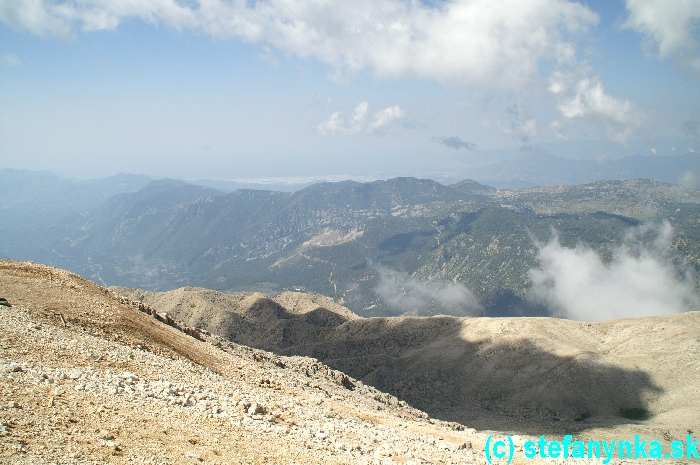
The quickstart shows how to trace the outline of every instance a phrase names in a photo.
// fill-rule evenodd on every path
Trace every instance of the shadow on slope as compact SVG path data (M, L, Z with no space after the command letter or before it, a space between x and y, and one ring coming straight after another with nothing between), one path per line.
M220 307L205 317L189 304L171 308L174 318L240 343L286 355L308 355L394 395L440 419L456 421L480 429L526 432L575 432L598 426L613 426L655 415L691 413L683 427L696 424L694 402L697 383L697 344L700 319L700 313L668 319L648 321L642 330L637 321L603 327L557 319L501 319L479 318L460 319L449 317L355 319L352 314L343 316L320 305L293 312L267 297L251 296L240 301L241 307ZM212 354L211 348L116 301L106 290L69 273L43 266L0 261L0 291L14 304L27 306L47 320L61 325L59 317L109 338L152 346L157 353L175 352L221 373L231 368L230 363ZM633 352L657 366L656 377L669 389L665 393L644 370L617 367L603 361L613 351L628 357ZM672 391L677 393L675 399L656 400ZM639 358L625 361L624 366L636 366Z
M261 297L236 311L219 311L216 318L207 320L206 330L239 343L285 355L312 356L327 364L383 391L390 393L437 418L458 422L481 429L506 430L530 433L549 432L573 432L595 427L630 423L651 413L645 399L663 392L645 371L626 369L603 362L593 351L583 352L575 344L562 353L549 352L527 337L513 336L501 336L509 331L497 327L498 319L460 319L451 317L346 319L336 313L321 307L305 313L291 313L272 299ZM542 323L550 345L568 337L555 334L559 327L571 331L570 321L528 319L530 324ZM591 337L584 332L577 335L584 340Z
M645 371L629 370L600 362L593 353L559 355L544 350L525 337L504 341L488 337L474 341L464 340L461 320L447 317L438 317L431 319L403 319L396 321L377 319L352 321L340 327L333 341L318 343L311 351L301 347L289 347L284 352L314 356L333 367L406 401L436 418L458 422L480 429L509 430L530 433L572 431L580 431L596 426L610 426L631 422L629 412L641 412L648 416L647 396L663 392Z

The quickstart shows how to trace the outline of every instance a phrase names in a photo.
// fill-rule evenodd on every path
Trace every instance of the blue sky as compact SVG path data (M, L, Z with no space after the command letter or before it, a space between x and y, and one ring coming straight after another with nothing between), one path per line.
M507 153L522 154L522 146L566 157L665 156L699 150L698 135L683 129L700 120L700 64L697 36L700 2L677 0L599 0L582 3L566 0L455 0L429 4L399 0L315 3L271 0L257 2L149 0L133 3L116 0L19 0L0 3L0 167L46 169L76 176L99 176L122 172L196 178L347 175L356 176L436 175L491 161Z

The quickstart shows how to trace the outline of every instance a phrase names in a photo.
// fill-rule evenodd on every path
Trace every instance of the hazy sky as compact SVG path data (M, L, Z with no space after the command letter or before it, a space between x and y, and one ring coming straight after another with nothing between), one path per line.
M425 175L448 172L467 163L484 163L504 152L519 152L522 146L542 148L561 156L611 157L625 155L660 156L700 149L700 55L699 42L700 0L600 0L581 2L565 0L355 0L351 1L233 0L0 0L0 167L47 169L81 177L127 172L194 178L330 175Z

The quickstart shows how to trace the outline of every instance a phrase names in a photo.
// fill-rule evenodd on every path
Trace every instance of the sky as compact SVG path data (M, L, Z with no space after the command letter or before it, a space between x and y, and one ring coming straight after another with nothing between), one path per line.
M0 0L0 168L41 169L78 177L103 176L123 172L184 178L339 177L437 176L512 154L523 156L539 149L561 157L593 159L627 156L665 156L700 151L700 0L357 0L353 1L219 0Z

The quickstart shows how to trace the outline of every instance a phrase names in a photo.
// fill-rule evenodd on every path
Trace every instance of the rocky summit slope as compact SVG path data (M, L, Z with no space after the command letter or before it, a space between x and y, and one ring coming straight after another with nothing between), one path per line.
M11 306L0 305L0 463L21 464L168 464L209 463L232 464L466 464L484 462L481 450L490 431L479 431L458 423L438 420L396 398L311 358L280 355L240 345L177 320L174 310L166 314L67 272L36 264L0 261L0 291ZM383 351L396 360L391 351L404 335L405 320L359 319L333 306L318 312L327 302L315 296L287 294L272 298L243 296L239 313L247 318L276 318L334 329L334 337L362 329L384 339L392 333L398 336L385 340ZM482 354L506 384L531 368L497 365L498 352L491 347ZM686 357L676 361L678 371L697 373L697 354L691 346ZM669 326L677 337L670 345L687 343L681 326L668 319L655 322L657 331ZM678 398L697 399L697 383L677 391ZM442 345L432 358L436 363L455 354ZM431 399L444 395L441 378L428 395ZM545 394L552 388L533 377L530 382ZM441 344L433 331L421 330L424 339ZM583 334L561 350L563 354L588 336ZM693 420L697 413L692 409L677 421ZM665 408L668 416L680 414L670 402ZM350 359L358 353L357 344L347 346ZM685 331L696 332L693 314ZM376 344L368 344L365 350L381 354ZM425 320L441 328L443 318ZM571 400L576 400L576 385L571 385ZM532 369L538 370L538 358L531 359ZM667 362L658 346L657 360ZM523 443L524 435L514 437L516 445ZM496 337L482 329L484 339ZM341 322L316 316L336 316ZM630 427L647 428L643 421ZM617 346L622 354L631 347ZM485 370L474 374L476 383ZM527 408L527 397L518 400ZM276 328L284 334L284 324Z
M0 261L0 289L12 307L0 306L0 463L57 464L145 463L150 464L193 463L253 464L444 463L475 463L483 434L456 424L431 420L426 414L310 358L281 356L231 343L179 325L167 317L162 316L65 271L34 264Z
M259 293L226 294L210 290L187 288L166 292L150 292L122 289L117 291L167 313L172 317L235 342L281 354L310 356L429 413L434 417L483 429L507 430L528 433L573 431L597 434L605 430L623 434L638 432L654 436L683 435L687 429L700 430L700 411L694 406L700 389L700 312L658 317L592 323L550 318L480 318L422 317L361 318L324 298L297 293L285 293L268 297Z

